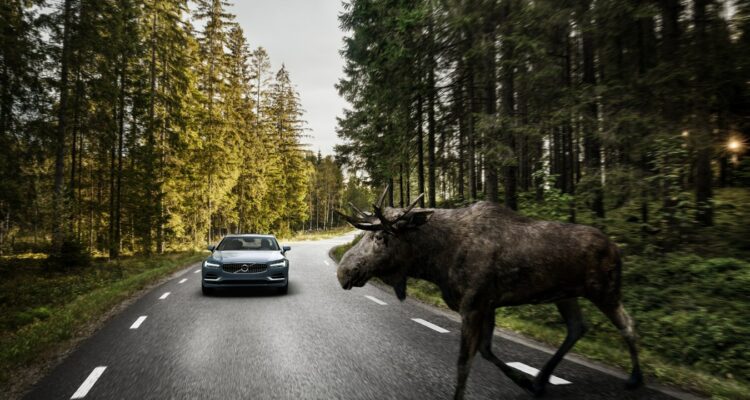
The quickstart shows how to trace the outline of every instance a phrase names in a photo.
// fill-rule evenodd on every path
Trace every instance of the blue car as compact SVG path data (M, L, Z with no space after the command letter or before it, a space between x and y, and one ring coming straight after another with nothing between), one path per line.
M291 249L288 245L281 247L273 235L243 234L241 235L229 235L223 238L219 244L208 248L213 253L202 263L202 290L204 295L209 295L213 293L214 289L224 287L274 287L284 295L288 289L288 276L289 262L284 254Z

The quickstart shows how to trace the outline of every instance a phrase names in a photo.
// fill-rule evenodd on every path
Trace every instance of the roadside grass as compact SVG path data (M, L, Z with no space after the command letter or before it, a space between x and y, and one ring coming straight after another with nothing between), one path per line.
M281 236L278 239L282 241L309 241L325 239L336 237L346 234L353 231L353 228L347 226L325 230L319 231L306 231L296 232L290 236L287 237Z
M178 270L203 258L204 253L191 251L155 256L125 258L118 262L95 261L91 267L60 270L52 270L45 266L42 258L16 257L3 257L0 261L0 273L4 277L0 284L0 391L7 394L12 386L19 386L16 378L56 357L65 351L78 339L85 336L90 326L120 303L142 289Z
M750 399L750 327L746 314L750 307L750 264L747 260L745 234L750 191L732 190L717 192L717 204L733 202L741 206L717 207L716 226L694 230L692 240L686 240L677 251L666 253L649 246L647 237L632 239L623 266L623 302L635 320L640 337L641 359L645 373L661 382L710 396L715 399ZM531 305L496 309L496 322L499 327L520 333L555 347L564 340L565 328L554 305ZM585 299L580 301L590 329L585 337L576 344L574 351L587 357L629 371L630 362L626 347L619 334L605 317ZM408 295L426 303L445 308L439 289L431 282L409 279ZM640 229L623 222L629 210L617 210L608 219L606 231L617 238L627 234L641 236ZM350 247L350 243L334 249L331 254L339 260ZM634 250L637 246L641 250L637 255Z
M362 236L361 234L356 235L351 243L338 246L334 247L331 251L331 254L338 263L343 256L345 252L355 245L361 240Z

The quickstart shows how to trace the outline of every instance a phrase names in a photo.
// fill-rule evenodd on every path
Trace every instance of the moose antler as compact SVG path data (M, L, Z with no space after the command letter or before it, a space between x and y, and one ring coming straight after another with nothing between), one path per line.
M343 213L338 210L334 210L337 214L346 220L350 224L359 229L372 231L385 230L383 223L383 219L379 218L376 213L375 215L362 211L350 202L349 205L355 213L355 216L349 216ZM378 204L380 207L373 205L376 209L376 210L381 208L389 188L387 185L385 190L378 200Z
M376 204L372 205L375 214L362 211L350 202L349 204L356 216L348 216L337 210L334 211L352 225L359 229L373 231L381 230L394 235L398 229L396 225L399 221L403 221L406 217L424 196L423 192L403 211L399 217L392 221L385 216L383 210L383 204L389 189L387 185L384 191L379 198Z

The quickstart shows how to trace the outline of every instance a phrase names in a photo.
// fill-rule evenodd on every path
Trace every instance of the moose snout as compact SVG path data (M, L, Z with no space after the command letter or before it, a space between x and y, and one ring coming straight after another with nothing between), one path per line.
M337 271L337 277L343 289L348 290L353 287L360 270L358 266L353 267L349 268L340 267Z

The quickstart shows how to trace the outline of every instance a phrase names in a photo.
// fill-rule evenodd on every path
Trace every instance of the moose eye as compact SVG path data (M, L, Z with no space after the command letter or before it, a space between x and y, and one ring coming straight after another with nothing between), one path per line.
M375 240L379 243L383 244L387 244L387 235L383 232L377 232L375 235Z

